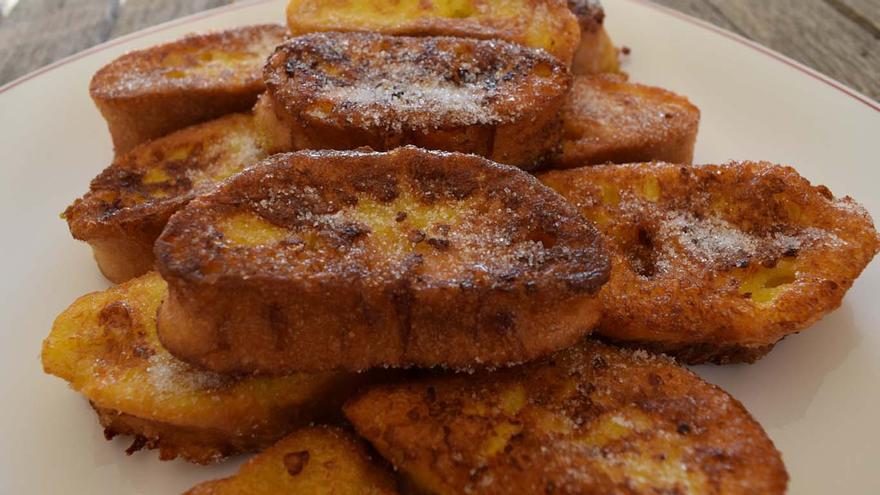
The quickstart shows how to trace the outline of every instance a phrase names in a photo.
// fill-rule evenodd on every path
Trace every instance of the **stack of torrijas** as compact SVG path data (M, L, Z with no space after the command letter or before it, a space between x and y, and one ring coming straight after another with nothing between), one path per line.
M799 331L834 309L880 245L870 217L855 202L811 185L792 169L761 162L692 167L699 112L687 99L661 89L629 83L603 25L604 11L594 2L476 0L327 2L291 0L287 26L256 26L197 36L123 56L96 73L90 90L113 135L116 159L64 213L74 237L90 243L103 273L119 286L82 297L58 318L42 352L45 371L62 377L89 399L108 435L134 435L131 449L158 448L162 457L208 463L242 452L262 451L233 478L198 486L191 493L394 493L401 489L432 493L783 493L788 479L778 451L740 403L656 351L693 363L755 361L786 335Z

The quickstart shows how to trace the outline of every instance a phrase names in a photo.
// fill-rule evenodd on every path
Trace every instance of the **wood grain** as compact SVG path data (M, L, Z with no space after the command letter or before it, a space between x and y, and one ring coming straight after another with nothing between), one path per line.
M880 39L880 1L876 0L826 0L830 5L855 22L861 25L873 33L876 38Z
M164 22L212 8L232 3L230 0L176 0L166 1L144 0L128 0L121 8L110 34L111 38L119 36Z
M820 71L876 99L880 99L880 0L654 0L659 3L705 20L758 42ZM21 0L8 17L0 17L0 85L58 59L112 38L182 16L229 3L234 0Z
M730 23L730 29L833 77L876 99L880 97L880 36L871 31L872 20L859 13L861 8L880 12L880 0L800 0L796 1L736 0L705 0L698 2L691 0L657 0L661 4L687 11L693 15L723 26L717 19L723 19ZM850 1L842 9L851 9L850 15L844 14L839 6ZM694 3L702 4L699 9L692 8Z
M21 0L0 26L0 84L64 57L85 49L108 39L118 14L118 0Z

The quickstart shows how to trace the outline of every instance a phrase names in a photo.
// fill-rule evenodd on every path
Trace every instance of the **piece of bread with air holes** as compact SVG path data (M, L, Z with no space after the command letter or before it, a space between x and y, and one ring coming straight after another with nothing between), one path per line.
M375 387L349 402L343 409L359 434L367 439L415 488L415 492L442 495L477 493L490 495L516 493L653 495L658 494L727 495L784 494L788 477L780 455L762 428L734 398L668 359L641 351L623 350L588 341L541 361L495 372L430 378Z
M562 113L563 137L560 152L548 166L552 168L572 168L591 164L614 163L633 163L651 161L664 161L672 163L690 164L693 159L701 112L684 97L662 89L628 82L624 76L616 75L576 76Z
M537 167L556 153L561 135L560 113L572 80L565 66L545 52L505 42L446 37L398 37L367 33L329 33L309 34L286 41L270 57L265 68L267 91L257 108L257 118L266 136L275 136L269 152L311 149L355 149L366 145L375 150L387 150L409 144L429 149L470 153L526 169Z
M602 289L603 315L598 334L617 343L667 353L691 364L705 363L752 362L765 355L783 337L803 330L840 305L846 291L880 249L880 241L869 214L850 197L835 198L825 186L813 186L792 168L761 162L736 162L723 165L688 166L663 163L595 166L543 174L540 179L568 199L605 234L612 255L613 277Z
M434 152L408 147L388 152L305 152L275 155L233 177L193 201L173 216L156 244L157 267L171 289L159 315L159 335L165 347L178 358L216 372L256 372L277 374L334 369L362 370L374 367L441 366L458 369L501 366L531 360L577 342L599 319L597 293L609 274L609 263L596 229L562 198L524 171L470 155Z
M245 114L234 114L187 128L139 146L116 158L112 164L93 180L87 193L67 208L63 215L74 238L89 242L99 267L104 275L113 282L121 282L153 270L154 265L153 246L169 217L197 194L265 156L253 117Z
M42 361L45 372L66 380L92 404L109 439L118 434L135 436L128 453L144 448L158 449L162 460L180 457L195 463L211 463L239 453L257 451L269 446L295 429L317 420L328 421L338 416L343 401L370 376L343 373L295 374L283 377L224 376L197 369L174 358L160 345L156 333L156 314L167 293L167 285L155 272L101 292L91 293L78 299L56 319L50 334L43 344Z
M569 67L582 37L578 20L569 8L565 0L437 0L429 2L417 0L404 0L392 3L381 0L341 0L330 2L318 0L290 0L287 9L288 27L293 35L330 31L351 32L372 32L400 36L445 36L506 41L545 50Z
M328 495L394 495L398 493L396 480L385 463L368 452L363 442L352 434L338 428L322 426L313 426L296 431L270 448L252 458L232 477L203 483L188 491L184 495L270 495L293 494Z
M117 156L123 154L137 145L189 126L228 114L250 110L265 87L262 80L262 67L269 54L287 36L284 26L267 24L243 27L203 34L191 35L178 40L125 54L102 68L91 78L90 95L107 122Z

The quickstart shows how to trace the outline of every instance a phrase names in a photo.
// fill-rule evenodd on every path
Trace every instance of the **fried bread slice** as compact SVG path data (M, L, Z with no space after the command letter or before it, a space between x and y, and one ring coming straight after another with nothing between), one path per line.
M291 494L336 495L392 495L398 493L395 481L390 471L378 459L374 460L361 441L354 436L338 428L317 426L298 430L265 451L252 458L233 477L203 483L188 491L185 495L268 495Z
M605 12L599 0L567 0L568 6L577 19L581 31L580 41L574 55L571 70L573 74L581 74L615 73L620 72L619 51L614 45L604 27Z
M269 115L258 120L283 126L284 132L267 132L282 138L269 152L309 149L354 149L366 145L376 150L387 150L408 144L430 149L471 153L527 169L535 167L555 153L561 134L560 112L572 79L565 67L545 52L505 42L446 37L397 37L366 33L317 33L291 39L279 47L267 62L264 77L268 90L257 113Z
M153 245L171 215L195 196L198 192L235 173L265 156L253 117L243 114L233 114L213 121L193 126L139 146L117 158L113 163L92 181L89 192L66 209L64 216L74 238L88 242L93 249L95 258L103 274L113 282L121 282L153 270Z
M144 447L159 449L162 460L180 457L196 463L209 463L237 453L255 451L268 447L293 430L318 419L325 420L337 414L342 403L367 377L342 373L296 374L285 377L231 377L198 370L176 359L160 346L156 333L156 314L167 293L167 285L155 272L113 288L81 297L56 319L51 334L43 343L42 359L44 370L67 381L88 399L97 412L108 439L117 434L136 436L129 453Z
M604 313L598 333L617 342L672 354L689 363L754 361L769 352L777 341L808 326L839 306L845 293L880 248L880 242L869 214L850 198L835 198L825 186L813 186L792 168L763 163L744 162L715 166L685 166L661 163L598 166L548 173L539 178L567 198L601 229L609 242L614 276L601 292Z
M614 163L633 163L653 160L687 164L692 163L701 112L684 97L662 89L628 82L625 77L617 75L576 76L563 112L563 140L560 153L550 165L554 168L572 168L591 164Z
M293 35L330 31L351 32L374 32L391 35L420 36L449 36L493 40L503 40L547 51L569 67L581 38L578 20L569 9L565 0L436 0L429 2L418 0L404 0L393 2L382 0L340 0L329 2L318 0L290 0L287 9L288 27Z
M584 494L690 494L695 495L784 494L788 478L781 457L761 427L735 399L664 357L586 342L538 362L493 373L439 377L372 388L347 404L343 410L359 432L421 492L440 495L466 493L501 494L515 493Z
M262 66L274 47L283 41L287 31L283 26L268 24L242 27L223 31L188 36L179 40L128 53L118 58L98 71L90 83L90 94L107 122L117 155L124 153L137 145L189 126L228 114L250 110L265 87L262 80Z
M159 315L159 335L166 348L181 359L217 372L284 373L297 370L364 369L376 366L443 366L458 368L505 365L532 359L573 344L589 331L599 317L596 293L608 277L608 260L597 232L572 206L527 173L471 155L435 152L408 147L385 153L323 151L276 155L228 180L175 214L156 244L157 267L171 289Z

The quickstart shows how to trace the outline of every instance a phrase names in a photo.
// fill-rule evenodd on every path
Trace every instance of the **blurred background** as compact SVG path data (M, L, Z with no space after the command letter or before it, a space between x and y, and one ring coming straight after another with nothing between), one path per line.
M875 99L880 101L880 0L655 0L660 4L702 19L767 46L840 81ZM59 59L113 38L176 18L231 3L235 0L0 0L0 85Z

